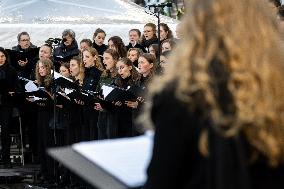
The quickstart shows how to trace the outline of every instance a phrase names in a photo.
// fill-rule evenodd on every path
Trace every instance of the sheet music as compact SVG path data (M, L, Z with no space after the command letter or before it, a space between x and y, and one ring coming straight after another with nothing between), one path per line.
M28 81L28 82L25 86L26 93L27 92L31 92L39 90L39 89L36 84L32 81Z
M67 95L75 91L76 90L65 88L64 91L65 94Z
M129 138L107 140L87 142L78 143L73 145L72 148L77 152L88 159L92 162L99 166L106 171L130 187L134 187L141 186L145 183L147 178L146 174L146 170L148 166L150 159L152 155L153 137L153 131L141 136Z
M108 95L114 88L111 87L106 85L104 85L100 88L102 88L103 97L106 98L107 95L108 97Z
M41 98L34 96L30 96L29 98L31 102L32 102L43 100L47 100L45 98Z

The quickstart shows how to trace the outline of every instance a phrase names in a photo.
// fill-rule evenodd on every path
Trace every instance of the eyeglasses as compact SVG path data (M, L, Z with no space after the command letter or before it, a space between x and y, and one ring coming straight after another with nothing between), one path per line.
M29 39L22 39L19 41L23 42L27 42L31 40Z

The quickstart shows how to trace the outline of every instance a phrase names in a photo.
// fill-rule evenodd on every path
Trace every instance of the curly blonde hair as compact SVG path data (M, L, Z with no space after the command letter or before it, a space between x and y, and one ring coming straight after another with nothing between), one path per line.
M256 154L266 157L270 165L275 166L284 161L284 75L283 54L284 50L281 44L281 38L277 28L275 16L270 12L268 4L265 0L240 0L236 1L220 0L190 0L187 15L183 17L182 26L183 40L179 42L169 61L172 63L161 78L154 79L150 88L149 99L168 86L169 82L176 81L175 96L190 107L191 111L201 110L203 120L211 119L216 130L224 136L231 137L242 131ZM150 119L149 110L145 112L148 122ZM151 102L146 109L152 108ZM202 136L207 136L202 134L199 139L202 140Z
M50 86L52 82L52 76L51 71L53 67L53 62L49 59L45 59L43 60L39 60L36 65L35 76L37 82L39 86L50 87ZM46 76L40 76L39 71L39 63L43 63L41 64L46 68L46 72L47 72Z

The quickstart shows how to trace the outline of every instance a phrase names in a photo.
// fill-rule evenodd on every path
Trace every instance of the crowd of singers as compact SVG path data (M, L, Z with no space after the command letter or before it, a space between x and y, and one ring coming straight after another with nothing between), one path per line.
M166 24L161 23L161 44L157 45L156 24L149 23L144 26L144 31L142 37L139 29L131 29L129 33L129 44L125 45L122 39L118 36L109 37L108 45L103 44L106 37L105 31L99 28L94 33L93 42L89 39L83 39L78 46L74 30L68 29L64 30L62 34L62 41L54 50L51 43L43 44L39 49L30 42L30 35L26 32L21 32L18 36L18 45L10 49L0 48L0 85L1 95L0 116L2 153L1 162L5 167L10 167L10 146L11 140L9 134L15 110L21 116L24 133L28 135L28 142L35 162L41 164L41 175L45 180L54 179L53 162L46 154L46 149L55 146L70 145L77 142L84 141L136 136L143 132L135 120L146 101L147 86L152 77L157 74L162 74L167 65L166 61L167 55L166 51L170 51L178 39L174 39L172 32ZM81 99L75 99L67 101L59 101L56 94L59 89L62 93L65 89L57 85L53 76L53 69L66 78L72 79L73 83L82 91L100 92L102 86L107 84L126 89L132 86L139 88L141 92L135 99L124 101L114 101L110 103L102 104L98 102L93 103L85 102ZM19 94L25 94L25 83L22 79L32 81L49 95L49 98L39 100ZM15 52L29 54L25 59L17 59ZM157 55L161 55L161 65L157 60ZM101 98L98 94L97 98Z

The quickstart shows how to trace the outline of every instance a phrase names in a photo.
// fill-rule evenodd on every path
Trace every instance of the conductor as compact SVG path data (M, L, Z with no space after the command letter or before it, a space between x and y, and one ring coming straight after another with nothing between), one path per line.
M150 88L150 96L151 102L145 112L144 123L147 119L155 130L153 154L148 170L148 179L145 185L144 189L170 189L174 188L185 189L241 189L284 188L284 165L284 74L284 51L281 38L278 30L275 17L271 12L267 1L251 0L230 1L226 0L191 0L187 12L181 24L183 40L179 42L170 59L171 63L162 77L155 79Z

